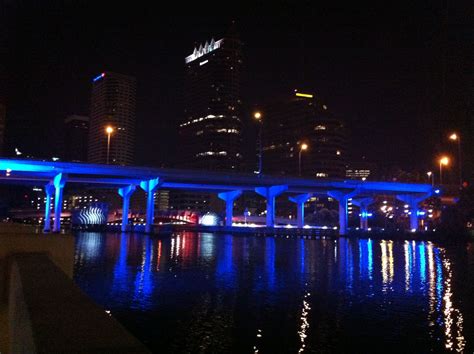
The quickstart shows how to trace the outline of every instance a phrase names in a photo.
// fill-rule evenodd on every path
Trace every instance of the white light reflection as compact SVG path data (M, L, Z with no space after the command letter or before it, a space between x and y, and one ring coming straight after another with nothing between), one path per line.
M308 292L304 295L303 302L302 311L300 319L301 319L301 324L300 329L298 332L299 338L300 336L300 341L301 345L299 350L298 353L302 353L305 349L305 340L307 336L307 334L306 333L309 327L308 315L311 308L309 303L307 300L310 295L310 292Z
M452 296L453 296L452 287L452 278L453 274L451 268L451 263L445 253L445 249L440 249L442 257L443 266L446 276L444 284L445 290L443 298L444 306L443 310L445 330L445 348L450 351L463 352L466 344L466 341L463 335L463 317L461 311L454 306Z
M411 263L410 256L409 251L410 253L409 246L409 241L405 241L404 246L405 266L405 291L409 291L410 290L411 270Z
M388 244L388 249L389 275L389 282L392 283L394 278L394 266L393 247L393 241L389 241Z
M429 298L429 318L430 324L434 324L434 320L436 300L436 279L435 262L433 248L433 244L430 242L428 242L428 262L429 284L428 296Z
M261 329L257 329L257 333L256 338L257 336L257 341L259 341L259 340L262 336L262 331ZM254 349L254 353L259 353L259 350L256 343L253 348Z
M381 248L381 264L382 280L385 285L393 283L394 274L394 270L393 247L393 241L388 241L382 240L380 244ZM387 289L384 285L383 289L384 293Z

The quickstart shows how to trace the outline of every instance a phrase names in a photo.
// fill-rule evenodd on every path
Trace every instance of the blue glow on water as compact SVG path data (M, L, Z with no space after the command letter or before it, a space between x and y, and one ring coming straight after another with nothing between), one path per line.
M142 297L146 299L152 293L153 287L151 267L152 262L151 261L153 253L152 248L152 243L150 238L147 234L144 238L142 254L142 261L138 271L137 271L134 288L135 292L135 296L134 300L139 302Z
M234 269L232 264L233 260L233 237L230 235L223 235L223 248L218 254L217 266L216 273L218 277L228 275L232 273Z
M373 273L373 248L372 241L373 240L369 239L367 241L367 265L368 269L369 279L372 279Z
M370 340L370 351L383 352L389 340L391 349L402 352L444 351L444 342L459 346L460 340L468 335L467 350L474 339L468 336L472 314L461 312L455 280L445 280L443 260L447 253L426 242L385 241L341 238L336 241L239 236L216 234L179 233L171 238L156 238L144 235L82 233L77 237L76 250L75 280L97 303L110 310L134 334L148 344L153 351L175 352L198 351L203 344L208 352L250 352L255 344L255 333L264 333L258 343L262 352L291 351L298 346L301 310L300 297L304 294L308 306L304 318L306 352L321 350L337 352L344 351L343 342L350 342L353 352L367 352L367 341ZM458 259L450 258L451 274ZM215 338L215 345L207 341L203 338ZM473 299L464 297L465 307ZM416 333L416 337L407 336L406 333ZM398 329L393 330L394 318ZM324 336L319 330L324 327Z
M276 248L275 243L275 239L272 237L267 237L265 240L265 268L267 276L268 277L267 282L269 289L274 289L275 285L275 252Z
M300 239L299 244L300 263L300 273L303 274L305 273L305 241L304 239Z
M426 248L426 244L423 242L418 245L419 254L420 266L420 280L424 289L426 286L426 256L425 252Z
M440 310L442 305L443 297L443 277L442 262L439 249L435 248L434 252L435 256L436 272L436 308L439 312Z
M128 276L128 272L127 263L129 239L127 234L120 234L120 244L119 255L116 263L114 269L114 273L113 286L112 290L115 294L118 292L126 291L127 285L126 280Z

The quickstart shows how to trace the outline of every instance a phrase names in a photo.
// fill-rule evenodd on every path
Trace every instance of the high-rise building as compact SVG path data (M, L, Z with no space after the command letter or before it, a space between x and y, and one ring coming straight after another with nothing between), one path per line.
M345 178L345 159L347 142L346 131L344 123L333 115L328 108L316 95L309 93L304 93L296 91L292 94L268 105L263 111L263 174L292 175L297 176L301 173L303 177L324 178Z
M236 171L240 169L243 158L242 151L242 126L240 88L240 81L242 61L241 43L233 25L226 37L216 40L212 39L194 48L194 52L185 58L185 70L184 117L179 126L180 146L179 167L186 168L207 170ZM206 193L180 192L172 192L171 197L171 207L176 210L190 210L203 212L216 207L217 203L215 196Z
M88 161L91 163L106 163L122 165L129 165L134 163L135 127L136 103L136 81L134 77L111 72L104 72L93 79L92 90L88 150ZM112 128L107 134L106 130L107 126Z
M87 160L88 136L89 132L89 117L77 115L69 115L64 122L64 135L65 139L64 144L64 159L68 161L79 161L83 162Z
M213 170L239 170L242 159L242 126L240 90L240 78L242 61L241 48L241 43L234 30L229 35L217 41L213 39L194 48L194 52L185 58L185 72L184 118L179 127L180 139L180 167Z

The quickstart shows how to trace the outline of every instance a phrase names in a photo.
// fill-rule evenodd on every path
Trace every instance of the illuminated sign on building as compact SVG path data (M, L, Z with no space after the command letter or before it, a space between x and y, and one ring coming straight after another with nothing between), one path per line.
M298 93L298 92L294 94L298 97L310 98L313 98L313 95L312 94Z
M103 78L104 76L105 78L105 73L101 73L101 74L94 78L93 81L94 82L95 82Z
M202 43L198 48L194 48L194 49L193 53L185 58L185 62L186 64L191 62L215 50L220 48L223 42L223 39L217 40L219 41L215 41L212 38L210 43L206 42L203 47Z

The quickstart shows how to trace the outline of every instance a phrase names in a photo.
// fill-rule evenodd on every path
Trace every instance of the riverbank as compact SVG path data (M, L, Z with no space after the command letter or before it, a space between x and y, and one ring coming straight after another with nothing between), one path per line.
M338 228L320 227L297 228L293 227L278 227L272 228L268 227L220 226L190 225L169 225L155 225L153 234L163 237L169 236L177 232L205 232L209 233L264 236L271 236L290 237L315 239L322 238L339 238ZM380 240L399 240L422 241L430 241L442 244L447 243L455 243L473 241L474 237L468 233L444 233L437 231L414 232L399 230L376 230L366 231L351 229L345 237ZM114 232L120 232L120 226L109 225L106 230ZM144 226L135 226L132 232L144 233Z

